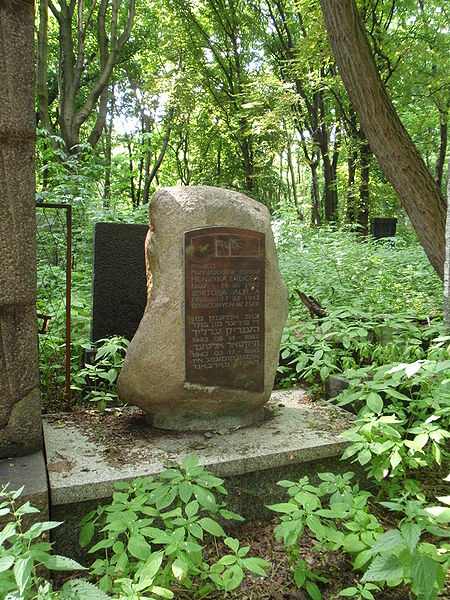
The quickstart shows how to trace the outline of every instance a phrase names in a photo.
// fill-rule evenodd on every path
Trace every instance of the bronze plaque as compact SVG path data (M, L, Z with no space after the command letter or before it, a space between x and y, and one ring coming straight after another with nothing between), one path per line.
M257 231L231 227L209 227L186 232L184 238L185 310L185 378L186 382L262 392L264 388L264 347L265 263L265 234Z

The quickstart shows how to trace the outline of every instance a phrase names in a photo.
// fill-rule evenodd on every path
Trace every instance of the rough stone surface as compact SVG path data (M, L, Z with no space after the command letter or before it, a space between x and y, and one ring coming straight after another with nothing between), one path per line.
M26 521L25 525L28 526L33 522L49 520L49 508L48 485L44 456L42 451L34 454L20 457L4 459L0 460L0 487L8 483L8 490L17 490L24 485L24 490L18 500L18 504L22 504L27 501L33 506L39 509L40 513L34 513L26 516ZM2 522L0 518L0 530L2 526Z
M342 410L324 403L311 403L305 400L303 390L279 390L273 392L265 410L265 419L261 422L244 428L215 431L207 435L201 432L181 431L162 431L147 424L141 413L127 420L129 431L121 434L120 460L108 459L108 447L115 442L110 440L99 441L86 420L82 420L80 426L63 418L57 420L44 417L43 423L52 499L54 505L68 504L112 496L114 481L132 479L139 476L155 475L163 470L167 460L181 461L185 455L196 454L200 456L200 462L219 476L235 476L257 471L340 456L347 444L339 435L352 425L352 417Z
M337 376L330 376L326 379L325 386L325 395L326 399L330 399L338 396L341 392L349 387L349 382L345 378Z
M145 237L148 231L148 225L100 222L94 225L93 276L93 297L91 339L93 342L112 335L121 335L131 340L137 329L146 305Z
M0 107L0 457L15 454L27 454L41 447L40 405L38 387L37 328L35 307L36 299L36 242L34 160L35 129L34 96L34 19L33 2L6 0L0 3L0 71L2 79L2 89Z
M278 358L280 340L288 309L287 289L280 276L268 210L261 204L238 193L211 187L195 187L171 188L155 192L150 205L150 229L146 243L148 294L147 308L127 354L118 384L118 392L124 402L142 407L155 426L178 429L196 429L247 424L262 417L262 407L267 401L272 390ZM204 227L236 227L265 232L266 257L265 268L265 339L264 392L257 392L229 389L222 387L185 383L184 323L183 235L186 231Z
M99 504L110 501L116 481L130 481L139 476L156 475L166 468L167 461L180 462L186 454L197 454L206 469L225 479L229 505L248 518L268 517L265 504L277 501L282 490L275 483L282 479L297 479L306 474L313 478L317 472L348 470L348 465L339 460L347 444L339 434L353 425L352 417L344 411L324 403L312 403L305 399L303 390L281 390L273 392L265 409L266 417L262 422L244 428L209 432L162 431L147 425L141 412L129 407L130 417L124 414L115 418L124 418L128 425L121 435L121 448L119 456L110 456L111 443L115 448L115 441L104 439L100 442L85 419L80 419L79 424L67 422L64 418L51 420L44 416L44 429L52 503L52 518L65 522L53 532L57 553L81 558L80 549L75 542L78 537L81 517ZM141 416L133 417L136 412Z

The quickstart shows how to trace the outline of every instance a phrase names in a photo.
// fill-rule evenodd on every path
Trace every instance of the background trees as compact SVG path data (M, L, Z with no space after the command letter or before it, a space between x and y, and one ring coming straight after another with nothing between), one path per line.
M148 202L151 192L159 185L212 184L240 189L263 201L273 211L289 205L299 218L317 225L328 221L353 223L366 233L371 216L398 216L406 222L398 201L400 197L436 270L443 274L445 204L440 190L445 189L448 106L448 68L445 48L446 16L443 4L436 0L427 4L395 0L364 0L358 3L359 15L352 1L339 3L341 13L322 3L338 65L330 48L320 6L316 0L255 0L202 0L198 2L136 0L40 0L38 15L38 79L36 114L39 127L58 137L46 138L55 151L60 137L65 155L88 143L104 179L101 194L106 207L118 202L135 208ZM365 63L351 70L348 62L363 51ZM360 46L345 28L356 25ZM398 141L385 144L395 132ZM46 176L41 176L40 185L46 186Z

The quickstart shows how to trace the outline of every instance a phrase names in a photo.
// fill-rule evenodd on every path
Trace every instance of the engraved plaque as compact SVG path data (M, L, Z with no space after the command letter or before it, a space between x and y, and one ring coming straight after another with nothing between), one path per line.
M209 227L186 232L184 238L185 312L185 381L193 383L262 392L264 388L264 325L265 281L265 234L251 230L229 227Z

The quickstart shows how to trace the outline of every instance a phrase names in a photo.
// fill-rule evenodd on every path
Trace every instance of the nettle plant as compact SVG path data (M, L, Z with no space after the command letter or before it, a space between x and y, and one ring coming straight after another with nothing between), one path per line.
M301 380L311 383L325 381L329 375L357 369L365 366L373 368L395 360L411 361L425 359L431 342L440 332L439 324L431 323L425 326L418 322L410 315L372 315L363 311L346 307L336 309L324 318L311 320L286 327L281 340L280 364L278 368L278 383L284 388Z
M43 577L44 569L52 571L74 571L86 570L83 566L71 559L51 553L51 545L46 538L47 532L59 526L60 522L49 521L35 522L29 527L24 526L24 522L28 515L39 513L38 509L30 505L28 501L19 505L17 501L23 491L23 487L16 491L10 491L5 485L0 491L0 516L8 521L0 532L0 597L6 600L107 600L107 596L94 585L83 579L72 579L66 582L57 593L53 588L52 583Z
M367 373L356 372L351 386L339 395L337 402L341 407L355 402L362 407L358 414L355 426L342 435L352 443L344 452L343 459L351 458L365 467L368 476L377 479L390 495L405 487L409 474L417 469L441 464L446 454L445 445L450 436L448 431L450 412L450 360L446 357L442 360L435 359L437 349L431 352L431 358L408 364L385 365L372 371L372 380L367 378ZM361 380L363 374L366 379Z
M162 472L157 479L150 477L137 479L130 484L123 482L117 483L112 503L90 512L83 520L79 541L82 547L88 547L95 535L102 538L88 549L91 554L102 554L91 565L91 574L100 578L99 586L103 591L127 594L134 587L144 591L147 577L151 579L154 594L169 598L173 597L170 587L189 589L189 597L202 598L215 588L227 593L235 589L242 583L245 569L264 577L268 563L260 558L247 556L251 547L241 547L239 541L226 535L218 519L243 521L242 517L226 509L225 503L217 500L216 495L227 495L222 481L198 465L198 456L187 456L182 460L181 468L177 465ZM214 540L222 538L225 545L230 551L212 564L207 563L203 556L203 543L205 536L212 536Z
M85 363L84 367L72 375L73 383L70 388L76 390L83 392L86 399L97 404L97 408L101 411L105 410L107 404L117 400L116 382L122 368L124 357L130 342L125 338L121 336L112 336L114 337L102 339L98 341L98 347L92 364ZM80 344L83 349L91 349L91 344L86 342Z
M313 533L317 541L316 547L343 551L351 556L354 569L363 573L358 584L341 590L340 596L374 599L373 592L380 591L385 585L392 587L402 584L409 584L413 593L419 600L433 600L443 589L449 561L448 544L444 543L436 545L429 541L430 535L442 538L449 534L441 525L448 522L450 498L439 498L442 504L431 507L424 507L423 500L401 500L381 503L391 510L402 513L397 528L385 531L376 516L370 512L369 492L361 490L357 484L351 485L353 473L349 472L342 475L319 473L320 484L316 487L310 484L307 476L297 482L280 481L278 485L285 488L289 496L289 501L268 506L280 515L281 522L275 529L276 536L283 541L287 551L296 584L300 588L304 587L309 596L314 600L322 598L318 583L328 581L317 571L310 571L306 563L300 558L299 541L306 527Z

